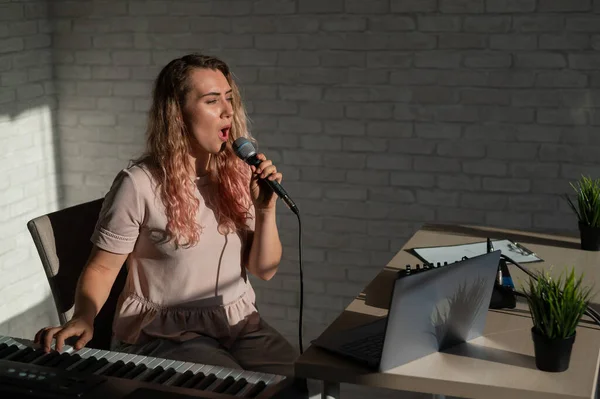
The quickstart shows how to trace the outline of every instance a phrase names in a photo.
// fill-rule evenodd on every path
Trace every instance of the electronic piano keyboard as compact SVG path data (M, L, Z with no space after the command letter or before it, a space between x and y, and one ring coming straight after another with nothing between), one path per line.
M52 351L47 354L31 341L17 338L0 336L0 398L77 398L94 399L99 398L156 399L171 398L175 399L200 398L273 398L291 383L291 379L278 375L159 358L98 349L86 348L77 351L71 346L65 345L62 352Z

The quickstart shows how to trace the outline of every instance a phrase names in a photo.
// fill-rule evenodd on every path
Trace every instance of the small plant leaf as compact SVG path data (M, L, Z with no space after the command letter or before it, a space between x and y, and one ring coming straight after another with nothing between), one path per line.
M577 276L572 267L569 272L561 275L558 279L554 279L545 271L539 272L528 280L524 293L527 300L535 329L541 334L552 339L564 339L573 335L581 318L585 312L592 297L592 286L583 286L583 275Z
M600 179L592 180L594 179L582 175L580 179L574 183L569 183L576 195L576 204L566 193L564 196L569 206L576 215L580 222L591 227L600 227Z

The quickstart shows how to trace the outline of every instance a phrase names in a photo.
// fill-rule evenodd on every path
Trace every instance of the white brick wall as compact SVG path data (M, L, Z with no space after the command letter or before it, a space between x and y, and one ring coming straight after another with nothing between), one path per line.
M60 195L58 182L61 178L56 167L58 153L55 123L56 101L52 79L51 25L46 1L18 1L0 3L0 141L2 150L0 154L0 270L2 277L0 284L0 334L16 336L30 335L39 324L54 323L57 319L47 282L36 251L26 226L27 221L39 215L57 209Z
M160 68L174 57L190 51L202 51L224 57L239 78L261 147L283 170L287 187L303 214L306 291L306 342L327 325L423 222L461 222L539 230L575 232L576 222L559 195L570 190L568 182L584 172L599 177L600 121L597 111L600 104L600 0L376 0L118 1L53 1L52 6L52 58L58 107L56 117L60 147L60 180L65 206L102 196L118 170L142 149L150 85ZM255 282L263 314L295 344L298 295L297 272L297 223L284 206L280 208L281 231L286 256L277 277L269 283ZM39 46L48 43L38 25L28 41L21 34L0 35L0 66L19 87L1 91L0 101L11 103L16 97L40 95L51 84L37 85L14 69L14 56L32 62L33 56L25 50L26 44ZM30 1L2 4L13 20L21 20ZM5 197L21 204L19 187L0 182ZM38 48L33 54L48 63L51 56ZM29 148L28 140L19 136L19 145Z

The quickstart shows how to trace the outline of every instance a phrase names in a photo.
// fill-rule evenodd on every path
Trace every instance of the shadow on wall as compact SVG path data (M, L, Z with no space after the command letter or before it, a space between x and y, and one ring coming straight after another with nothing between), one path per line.
M43 327L53 325L58 325L58 317L52 296L47 296L42 302L30 308L24 312L0 323L0 336L8 336L28 339L32 339L37 331Z
M63 179L61 168L61 151L57 128L58 107L54 77L54 56L52 46L52 23L47 0L32 0L27 2L13 2L2 6L2 18L8 28L8 36L3 39L2 55L0 59L0 160L0 260L2 275L0 288L4 310L0 319L0 332L19 336L29 334L36 324L43 324L41 317L51 320L46 313L55 317L56 312L51 299L44 300L46 293L41 291L42 284L47 284L40 261L26 227L28 220L61 207ZM49 301L49 306L41 305Z

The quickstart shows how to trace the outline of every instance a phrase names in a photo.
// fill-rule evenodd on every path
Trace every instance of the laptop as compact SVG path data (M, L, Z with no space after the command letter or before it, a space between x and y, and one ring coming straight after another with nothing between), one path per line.
M390 303L388 315L373 322L347 330L320 337L312 342L316 346L352 359L378 371L386 371L437 351L441 351L481 336L485 327L486 319L500 258L501 251L497 250L492 252L455 262L445 266L431 267L420 272L400 273L394 285Z

